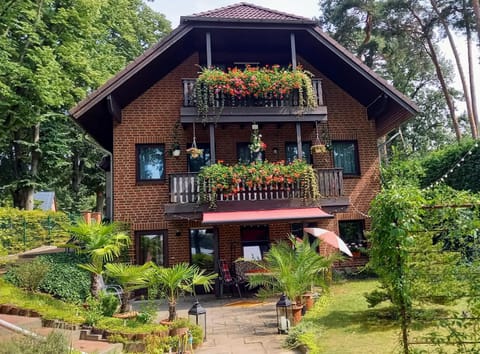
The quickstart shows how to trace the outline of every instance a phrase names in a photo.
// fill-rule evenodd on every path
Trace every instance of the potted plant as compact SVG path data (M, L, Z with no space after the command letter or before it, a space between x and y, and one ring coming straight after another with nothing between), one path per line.
M200 149L195 146L192 146L192 147L186 150L186 153L190 155L192 159L195 159L200 157L203 156L203 149Z
M180 156L181 152L180 145L178 142L175 142L172 144L171 151L172 156L176 157Z
M322 153L327 152L327 148L325 144L317 143L319 144L312 145L311 148L311 152L314 154Z
M264 274L254 274L249 277L249 287L262 286L266 291L274 293L282 293L295 302L294 311L294 323L298 320L302 310L302 295L311 290L312 286L318 286L325 287L324 273L329 269L336 258L333 256L326 257L322 256L316 251L318 247L318 240L310 245L307 237L303 240L298 240L294 235L289 235L289 242L281 241L274 244L261 262L255 261L249 261L255 264L258 268L263 269Z
M210 291L212 288L213 279L217 278L217 274L207 274L195 265L189 265L186 263L180 263L167 268L152 265L153 271L149 275L149 281L151 286L157 286L162 294L167 298L169 310L169 316L168 321L174 321L176 318L176 306L177 300L182 292L194 293L195 286L199 285L203 286L206 292Z
M282 68L278 65L267 66L261 67L252 67L248 66L244 69L230 68L225 72L218 68L202 68L195 85L196 102L199 115L206 118L209 112L210 107L214 107L219 104L222 108L226 101L235 102L239 100L247 101L251 99L256 100L264 106L275 100L295 100L302 111L317 106L311 78L312 74L300 67L292 68Z

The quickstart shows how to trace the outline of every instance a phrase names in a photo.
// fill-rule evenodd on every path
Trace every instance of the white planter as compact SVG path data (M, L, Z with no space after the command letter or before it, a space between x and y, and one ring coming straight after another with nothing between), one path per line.
M174 150L172 152L172 156L176 157L180 156L181 152L181 150L179 149Z

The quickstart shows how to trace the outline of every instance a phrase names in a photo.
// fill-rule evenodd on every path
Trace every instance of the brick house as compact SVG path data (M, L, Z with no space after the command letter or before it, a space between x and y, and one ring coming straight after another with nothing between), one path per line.
M366 216L370 203L380 188L377 140L417 113L417 106L323 32L313 20L245 3L237 4L181 18L181 23L173 32L142 55L70 111L72 116L100 145L111 153L110 165L107 169L107 212L113 220L129 222L133 239L132 258L139 264L151 259L166 266L182 261L196 262L210 268L220 258L231 262L248 251L264 253L272 241L285 238L288 233L301 234L304 226L316 226L337 232L348 242L359 242L370 225ZM275 64L284 67L300 65L312 73L316 107L299 115L295 102L264 101L253 103L224 100L222 109L212 109L206 120L198 116L193 87L201 67L262 67ZM314 167L318 177L321 199L305 204L296 193L269 193L257 191L231 196L218 195L215 210L199 200L197 173L201 167L223 160L226 165L249 161L252 157L249 147L252 133L252 124L256 124L267 147L260 158L273 162L291 161L300 156ZM309 150L319 137L332 149L316 155ZM185 153L194 140L204 155L196 159ZM181 148L179 157L172 154L173 143L178 143Z

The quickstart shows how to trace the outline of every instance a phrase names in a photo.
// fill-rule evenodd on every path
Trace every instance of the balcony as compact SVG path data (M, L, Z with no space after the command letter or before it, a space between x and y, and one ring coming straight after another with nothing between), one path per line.
M315 95L316 107L312 109L304 109L299 107L298 98L298 93L284 99L274 97L260 98L249 97L245 98L240 98L220 93L210 95L208 105L210 108L209 116L216 117L216 122L250 122L254 121L259 122L279 122L298 121L298 117L301 116L303 121L326 121L327 109L324 104L321 79L312 79L312 83ZM183 79L183 106L181 109L181 119L182 123L190 123L199 117L196 107L195 88L196 79Z
M230 195L225 195L220 193L216 193L217 201L257 201L302 199L300 181L293 183L281 182L283 183L272 183L268 185L257 185L251 186L245 185L241 182L237 184L238 193ZM169 176L170 190L170 203L183 204L196 203L200 203L200 190L204 190L206 195L211 195L212 189L207 182L201 189L200 187L196 173L182 173L180 174L172 174ZM330 168L328 169L316 169L321 198L337 198L343 196L343 170L340 168Z

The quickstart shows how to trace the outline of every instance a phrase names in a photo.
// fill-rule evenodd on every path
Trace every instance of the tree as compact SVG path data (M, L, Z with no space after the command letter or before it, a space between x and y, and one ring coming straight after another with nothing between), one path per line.
M104 267L105 263L110 262L119 257L122 251L128 248L131 242L130 237L123 229L122 225L118 223L109 223L109 224L93 222L89 224L83 220L79 220L76 225L68 226L68 230L72 235L72 240L65 246L76 249L79 253L87 254L90 258L90 263L79 265L82 268L90 271L92 275L91 290L92 295L97 298L99 293L102 288Z
M127 312L129 303L132 291L146 287L149 282L149 274L152 270L152 263L146 263L142 265L134 265L122 263L107 263L105 266L105 273L109 278L113 278L118 284L122 286L123 292L122 297L121 312Z
M259 262L253 262L256 266L265 271L266 275L255 274L249 278L249 287L263 286L267 291L275 293L279 292L284 294L290 299L300 302L302 296L305 292L310 291L313 285L322 286L326 286L325 281L325 274L330 268L336 258L332 256L328 257L323 257L317 252L318 246L318 240L311 245L306 237L302 240L297 240L294 235L289 235L289 242L281 241L273 245L265 256L263 261Z
M33 192L39 186L42 173L42 127L57 115L65 116L68 109L124 66L167 32L170 28L164 17L154 12L141 0L106 0L102 1L80 0L69 1L59 0L34 0L30 1L8 1L0 3L0 59L2 63L0 70L0 124L4 129L0 139L1 162L0 180L6 191L11 194L14 206L25 209L33 209Z
M151 274L150 282L151 286L157 286L162 294L167 298L169 310L169 314L168 321L174 321L176 318L176 304L180 293L185 292L194 293L195 289L195 286L203 286L206 292L212 290L212 281L218 276L215 274L207 274L195 265L189 265L186 263L180 263L168 268L153 265L153 271Z

